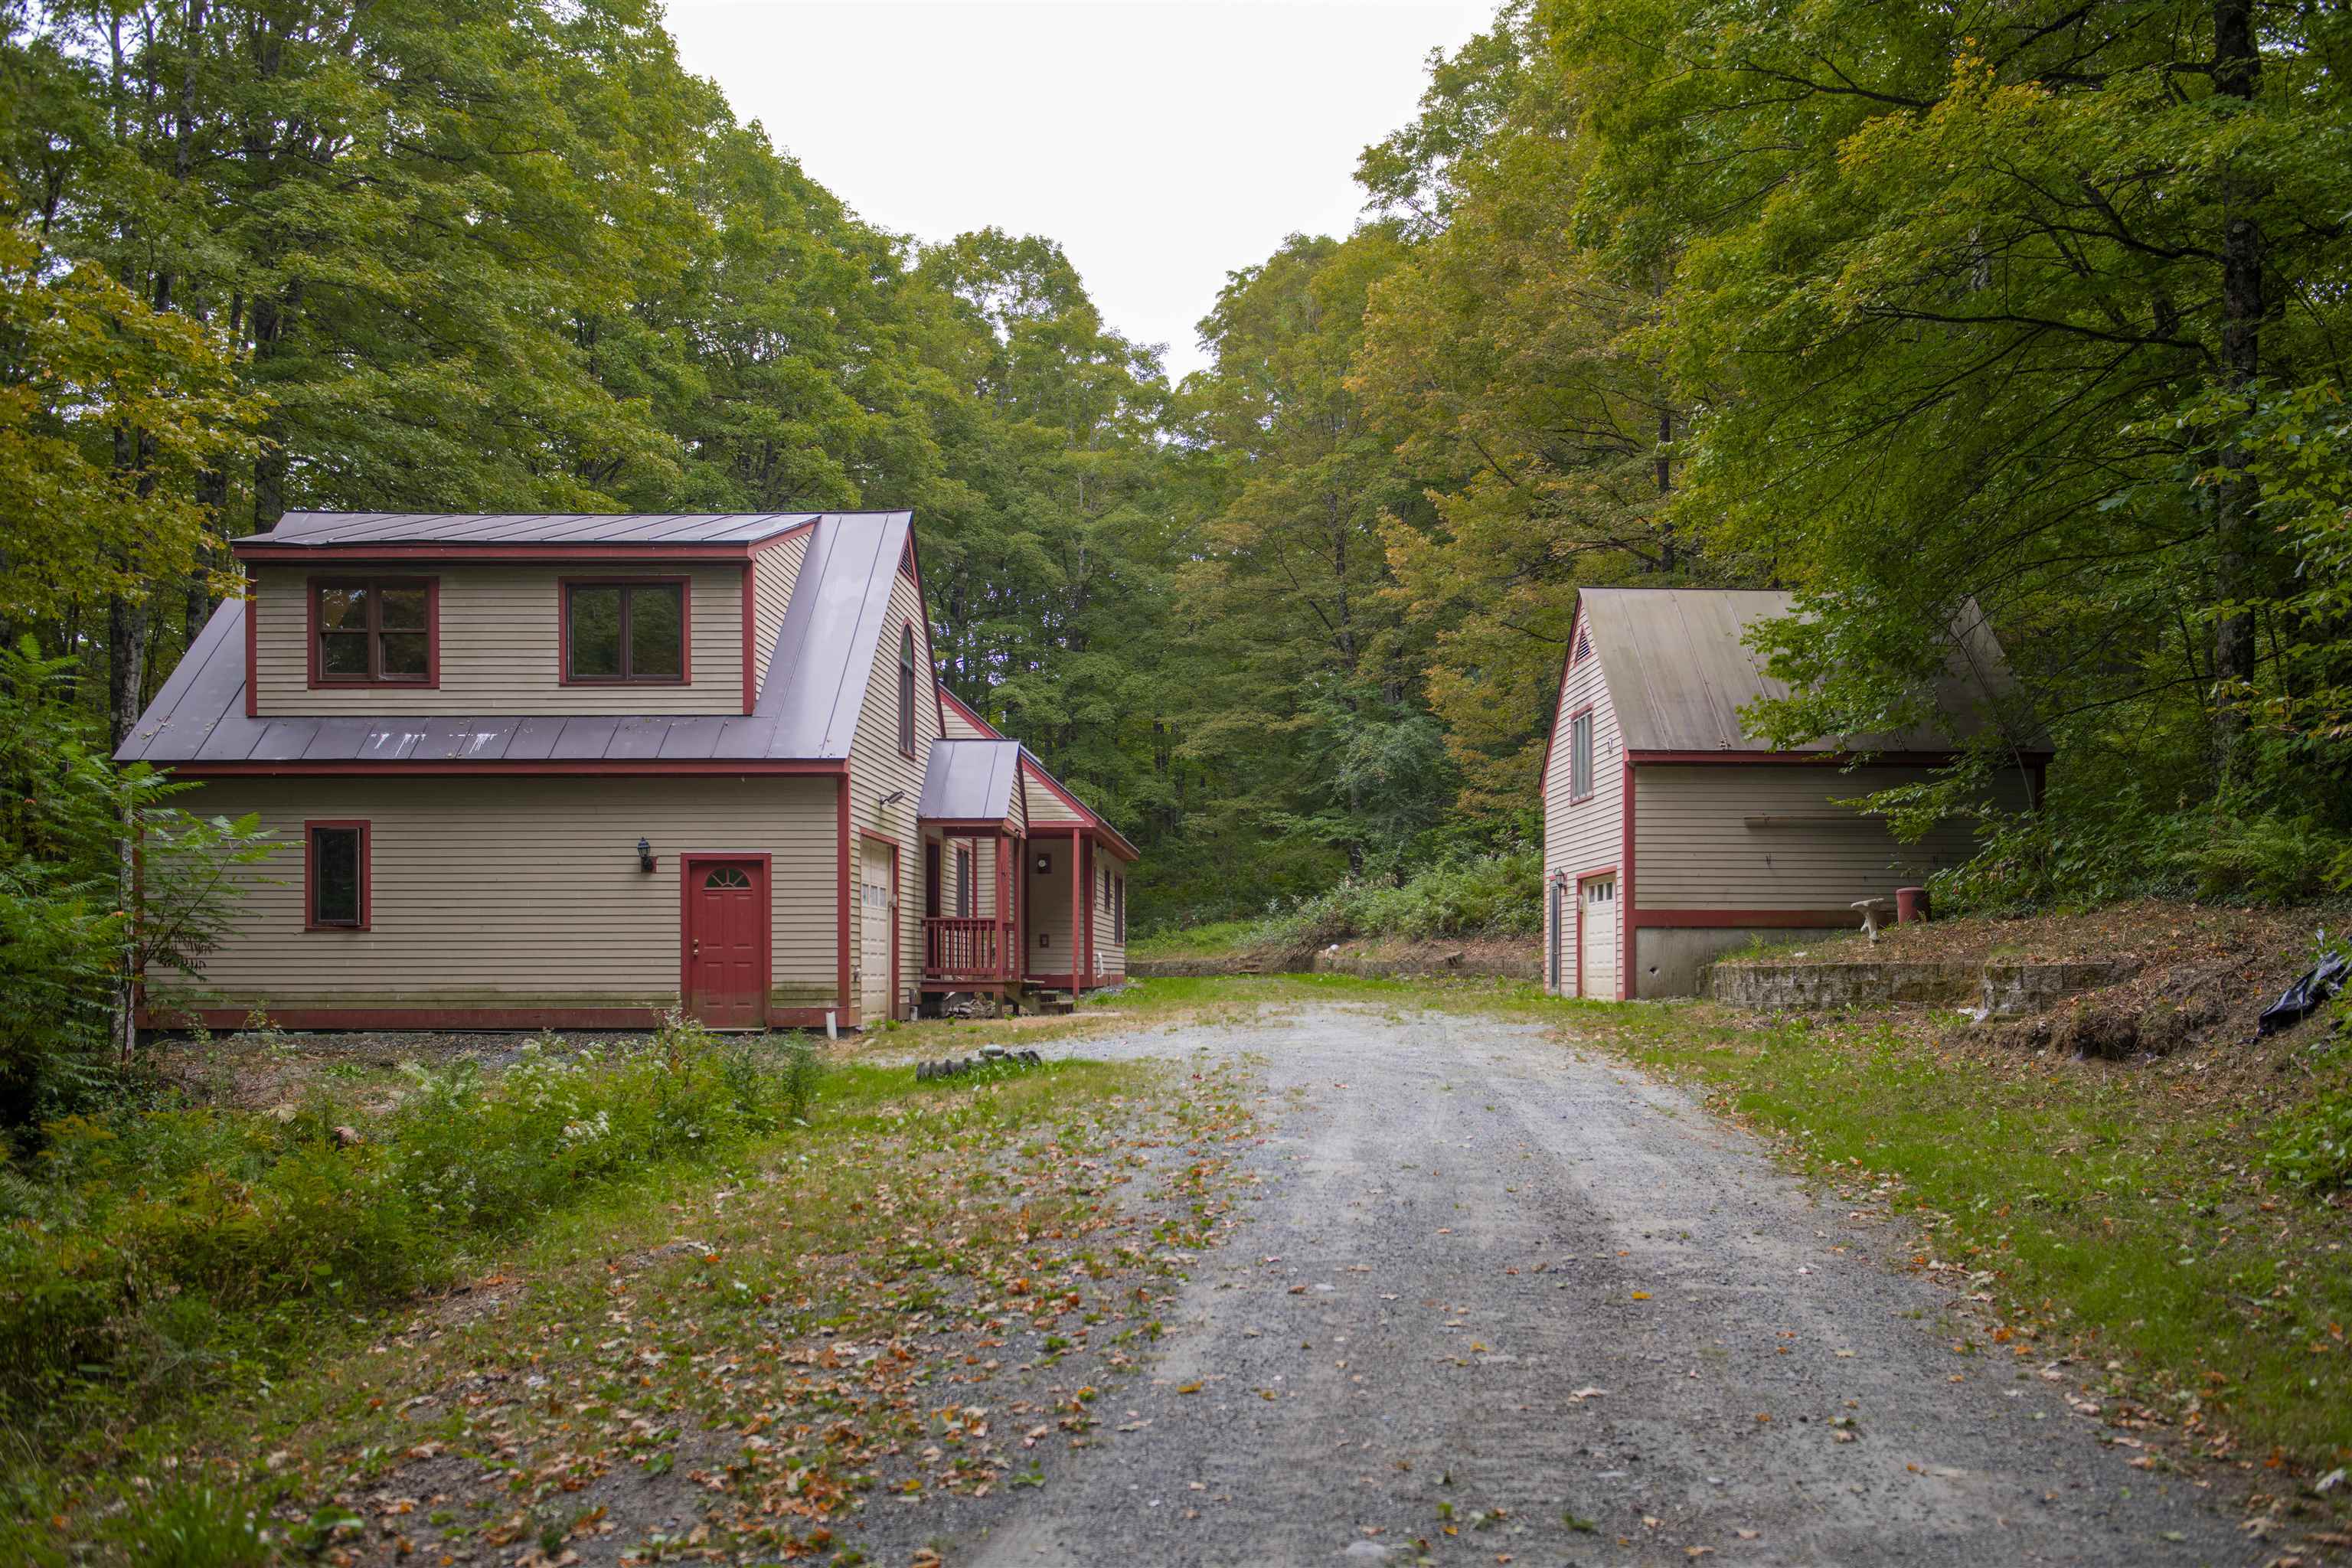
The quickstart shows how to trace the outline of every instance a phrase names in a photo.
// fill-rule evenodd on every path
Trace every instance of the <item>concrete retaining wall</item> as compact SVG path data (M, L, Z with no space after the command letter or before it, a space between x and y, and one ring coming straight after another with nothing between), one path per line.
M1709 994L1717 1000L1737 1005L1780 1010L1827 1010L1859 1005L1891 1002L1961 1004L1975 1000L1980 982L1980 966L1960 963L1719 963L1711 970Z
M1996 1015L2037 1012L2065 997L2118 983L2136 973L2137 965L2126 962L2061 963L1864 962L1842 963L1717 963L1709 973L1707 994L1719 1002L1753 1008L1805 1011L1898 1003L1977 1005Z

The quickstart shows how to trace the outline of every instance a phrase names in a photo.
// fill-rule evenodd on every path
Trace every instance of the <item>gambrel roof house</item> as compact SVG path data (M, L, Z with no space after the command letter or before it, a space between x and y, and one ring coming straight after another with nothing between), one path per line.
M1018 1001L1123 979L1128 841L937 681L910 513L693 515L294 514L234 546L251 587L219 608L117 754L206 783L195 808L232 816L257 810L284 846L246 888L244 915L196 987L157 980L145 1021L234 1026L258 1008L287 1027L443 1028L644 1027L677 1006L718 1027L859 1025L963 991Z
M1944 672L1932 694L1937 719L1906 733L1843 737L1779 750L1748 730L1741 711L1759 700L1790 695L1746 641L1752 626L1793 613L1793 596L1779 592L1677 588L1580 590L1542 777L1545 824L1544 964L1547 987L1556 994L1619 999L1693 994L1713 958L1759 937L1776 942L1860 927L1856 902L1884 899L1976 851L1966 826L1947 822L1916 844L1898 843L1884 822L1840 803L1926 779L2013 703L2008 668L1990 626L1970 605L1947 641ZM2037 728L2010 746L2013 765L1995 784L2001 804L2014 807L2039 796L2050 743Z

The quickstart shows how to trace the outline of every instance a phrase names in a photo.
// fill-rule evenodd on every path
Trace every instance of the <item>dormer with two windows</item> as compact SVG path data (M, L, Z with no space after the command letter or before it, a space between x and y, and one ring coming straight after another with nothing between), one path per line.
M749 714L752 710L814 521L810 515L751 514L651 520L639 540L567 541L591 520L557 515L448 519L410 514L289 514L272 532L237 542L236 552L251 577L247 697L249 717Z

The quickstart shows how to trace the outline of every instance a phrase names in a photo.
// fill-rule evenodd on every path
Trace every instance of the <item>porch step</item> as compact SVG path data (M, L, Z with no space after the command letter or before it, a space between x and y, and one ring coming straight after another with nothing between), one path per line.
M1049 989L1034 992L1031 997L1031 1005L1035 1012L1046 1015L1068 1015L1075 1012L1075 1003L1066 992Z

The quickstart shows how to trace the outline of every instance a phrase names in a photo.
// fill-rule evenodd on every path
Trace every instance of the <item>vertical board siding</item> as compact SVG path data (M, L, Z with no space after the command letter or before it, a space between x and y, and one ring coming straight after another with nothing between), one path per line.
M932 661L929 626L919 590L910 574L894 573L888 609L870 653L873 660L853 739L850 773L852 831L870 830L901 845L898 973L891 989L894 1000L919 983L923 954L919 880L920 851L918 812L930 744L940 738L939 707L929 682ZM915 755L908 759L898 748L898 665L902 626L913 626L916 658ZM850 952L860 955L860 909L853 899ZM880 796L901 790L904 797L889 806L879 805Z
M1947 822L1916 844L1900 844L1883 823L1835 804L1934 776L1919 768L1865 767L1844 773L1832 766L1761 763L1696 765L1643 764L1636 769L1636 894L1641 909L1837 910L1865 898L1891 898L1896 887L1919 883L1932 871L1967 860L1979 847L1966 823ZM2023 804L2023 783L2011 773L1999 787L2001 803L2013 808ZM1750 817L1784 819L1751 826Z
M1571 879L1600 868L1616 866L1622 848L1622 761L1619 726L1596 651L1569 668L1556 717L1545 787L1545 830L1542 953L1548 966L1552 950L1550 878L1563 873ZM1570 719L1588 707L1593 711L1592 768L1593 795L1571 804ZM1556 987L1562 994L1573 994L1579 957L1575 914L1577 894L1572 882L1561 906L1566 928L1559 934L1563 970ZM1621 880L1613 937L1621 973L1625 961L1622 936L1625 889ZM1634 893L1646 904L1647 866L1638 866Z
M753 568L754 616L753 623L754 691L764 688L777 637L802 564L804 561L811 535L803 531L755 555Z
M244 897L229 939L206 962L200 996L180 977L155 978L152 999L242 1008L676 1006L680 999L680 856L686 852L762 851L772 858L772 1006L830 1005L835 989L835 785L833 779L775 778L325 778L222 780L206 784L187 802L205 816L257 812L280 846L263 864L243 870ZM303 930L301 822L324 816L369 822L371 926L366 931ZM639 869L635 846L644 837L658 859L652 874Z
M685 570L689 580L690 684L562 684L558 678L561 577L679 575L676 566L567 566L426 565L408 574L438 576L439 687L434 689L380 686L310 688L308 579L338 574L330 563L314 567L264 565L255 571L257 704L258 716L438 714L457 716L740 712L742 696L742 578L740 563Z

